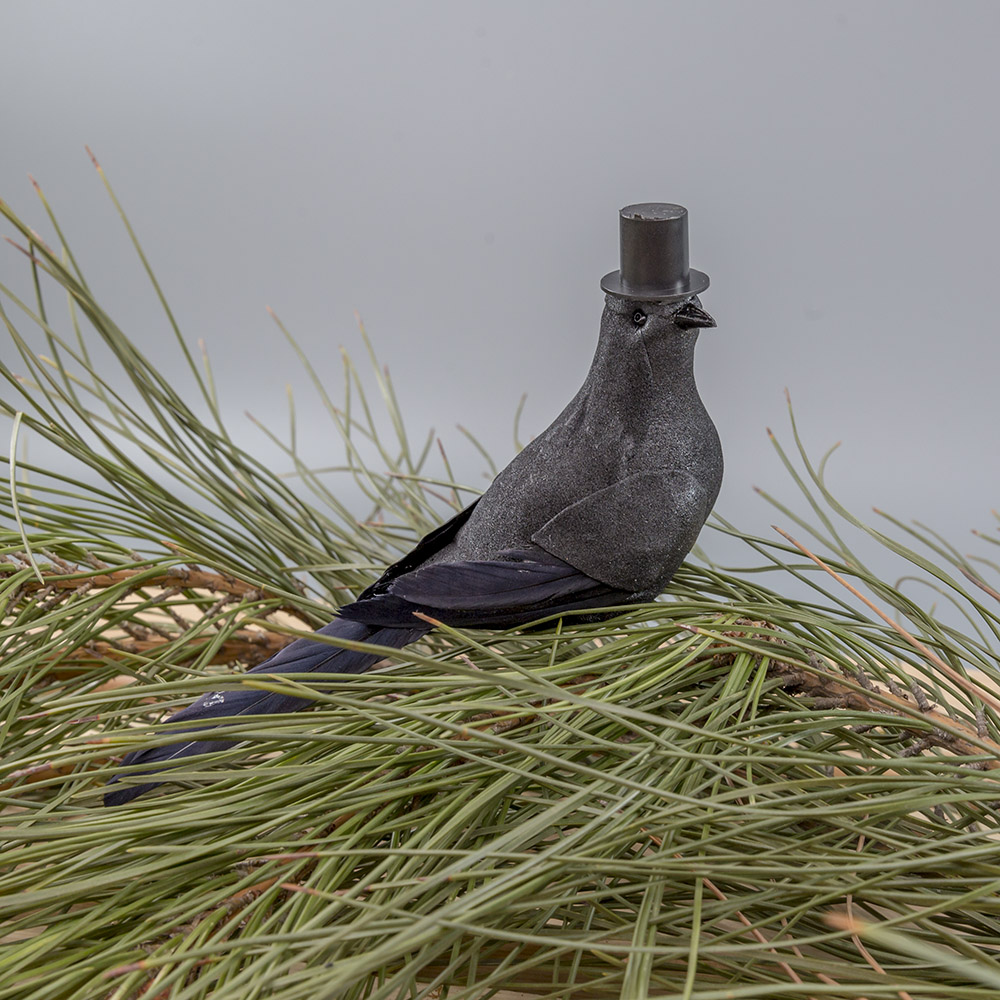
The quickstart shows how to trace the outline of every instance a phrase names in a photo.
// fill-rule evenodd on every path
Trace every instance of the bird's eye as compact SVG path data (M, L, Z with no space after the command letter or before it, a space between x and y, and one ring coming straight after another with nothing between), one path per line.
M632 320L635 326L642 327L646 323L647 317L645 313L641 310L637 310L633 313Z

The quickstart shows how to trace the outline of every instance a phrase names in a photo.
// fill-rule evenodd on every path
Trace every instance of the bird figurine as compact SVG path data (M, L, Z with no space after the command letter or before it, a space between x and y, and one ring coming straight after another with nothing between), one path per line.
M508 629L553 616L651 600L664 589L693 545L717 498L723 475L722 451L716 429L700 398L694 378L694 352L700 329L717 326L697 296L709 286L709 276L688 266L688 211L677 204L641 203L620 211L620 268L601 279L606 298L595 356L583 385L557 418L501 471L481 497L418 542L317 634L401 649L434 627L416 613L455 627ZM308 697L247 688L204 695L166 721L191 724L192 735L170 744L127 753L104 798L107 805L127 803L163 781L145 780L183 758L232 746L216 720L299 710L310 704ZM382 656L305 639L295 640L249 673L269 675L287 673L360 674Z

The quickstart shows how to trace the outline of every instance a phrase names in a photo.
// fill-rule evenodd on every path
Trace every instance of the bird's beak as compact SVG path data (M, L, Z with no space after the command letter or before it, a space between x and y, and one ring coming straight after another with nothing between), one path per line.
M715 319L705 311L690 301L681 307L674 316L674 324L682 329L699 328L713 328L717 326Z

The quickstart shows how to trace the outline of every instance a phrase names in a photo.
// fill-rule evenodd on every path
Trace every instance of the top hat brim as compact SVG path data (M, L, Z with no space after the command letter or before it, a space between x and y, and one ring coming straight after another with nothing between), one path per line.
M664 289L648 288L639 289L632 286L626 286L622 281L619 269L609 273L601 279L601 288L607 293L621 297L643 301L662 302L681 300L699 294L709 287L710 281L708 274L690 268L687 279L682 285Z

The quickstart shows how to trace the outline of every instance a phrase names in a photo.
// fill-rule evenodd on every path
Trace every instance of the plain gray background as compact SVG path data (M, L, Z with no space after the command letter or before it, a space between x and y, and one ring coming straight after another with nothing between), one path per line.
M185 332L206 339L240 441L270 454L242 411L284 427L286 381L296 386L301 435L314 422L306 456L321 465L341 457L319 404L263 307L274 307L339 393L341 343L363 362L352 311L358 309L394 379L415 437L433 424L446 440L460 478L482 484L482 463L452 427L462 421L504 462L512 454L511 421L521 392L529 393L521 429L526 436L543 429L580 384L592 354L602 306L599 278L617 265L617 211L629 201L677 200L691 211L691 262L713 278L702 302L719 322L699 344L698 381L724 442L728 475L717 510L739 524L764 533L775 516L750 487L795 495L765 435L767 425L790 443L783 389L789 387L805 441L815 457L842 439L829 474L836 493L863 515L874 505L926 521L967 549L969 527L995 528L989 508L997 506L998 238L997 42L1000 6L994 2L519 3L113 2L7 2L0 62L0 196L48 232L25 175L38 177L106 307L144 348L174 369L166 326L83 148L89 143L115 184ZM0 277L15 284L25 278L22 259L0 249Z

